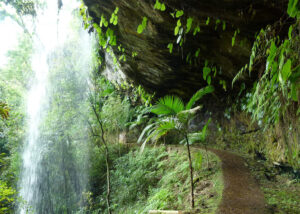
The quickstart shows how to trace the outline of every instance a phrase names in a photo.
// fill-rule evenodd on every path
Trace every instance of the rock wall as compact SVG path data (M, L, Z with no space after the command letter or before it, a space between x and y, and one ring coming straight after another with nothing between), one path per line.
M97 24L103 14L108 21L115 8L119 7L118 18L118 25L113 28L117 36L117 43L125 47L126 62L121 61L121 67L126 76L136 84L140 84L150 91L155 92L159 96L167 94L177 94L184 98L188 98L198 89L208 84L203 78L203 68L206 60L209 66L217 68L216 76L212 78L212 83L215 87L216 91L213 96L222 103L230 96L234 96L239 90L238 84L232 90L231 82L236 73L248 62L255 34L262 28L277 21L285 15L287 0L184 0L166 0L162 1L166 6L166 11L154 10L155 0L84 0L90 15ZM183 27L186 23L188 18L192 16L193 22L191 31L183 36L183 45L176 44L178 36L173 35L178 19L170 14L178 10L184 10L184 15L180 17ZM148 18L146 29L141 34L137 33L137 26L142 23L143 17ZM244 77L247 86L251 87L255 78L254 74L252 78ZM167 47L169 43L174 43L172 55ZM201 31L194 37L193 32L198 25ZM236 32L235 46L232 46L232 38ZM220 80L226 81L226 92L223 88L224 84L220 84ZM200 47L199 57L194 56ZM113 51L118 55L117 46ZM137 53L136 57L131 56L133 52ZM209 24L206 23L208 16L210 20ZM191 64L188 62L192 57Z

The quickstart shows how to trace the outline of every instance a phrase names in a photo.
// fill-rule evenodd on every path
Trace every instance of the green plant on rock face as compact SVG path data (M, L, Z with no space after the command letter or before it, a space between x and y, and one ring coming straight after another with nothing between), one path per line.
M175 96L166 96L160 99L157 104L152 107L151 112L159 116L157 120L153 123L145 127L139 138L138 142L142 142L141 141L146 133L147 136L142 145L142 150L147 142L150 140L156 141L166 134L172 130L178 131L185 140L186 142L189 161L191 186L191 205L194 209L194 193L193 170L191 156L189 138L188 140L189 129L188 125L190 120L196 113L200 109L200 105L192 109L193 105L205 95L214 91L213 86L208 86L202 89L201 89L194 94L185 106L183 102L179 97Z
M270 129L277 129L276 126L281 128L277 131L281 138L278 144L277 149L282 148L286 160L296 168L299 163L299 144L300 100L300 59L299 55L300 43L299 31L300 17L300 10L298 0L290 0L288 6L287 12L291 18L295 18L295 22L291 25L285 38L280 38L276 33L276 29L271 26L261 30L257 37L253 45L249 63L243 67L233 80L233 84L248 69L250 74L253 70L260 70L258 81L254 84L253 89L246 97L248 104L245 108L251 115L254 121L257 121L260 126L265 130Z

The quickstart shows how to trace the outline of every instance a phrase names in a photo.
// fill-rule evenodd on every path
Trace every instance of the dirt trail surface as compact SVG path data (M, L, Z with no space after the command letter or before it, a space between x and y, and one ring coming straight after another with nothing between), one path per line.
M218 214L264 214L269 213L265 205L266 205L263 193L260 189L258 184L251 175L249 169L245 165L244 160L239 156L229 152L225 151L210 149L210 151L214 152L221 159L222 163L222 167L224 183L224 188L223 193L222 200L217 211Z

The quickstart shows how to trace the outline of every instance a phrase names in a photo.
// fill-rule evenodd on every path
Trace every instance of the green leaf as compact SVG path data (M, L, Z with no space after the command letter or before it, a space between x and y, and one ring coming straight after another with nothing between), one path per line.
M102 31L100 27L95 23L93 23L94 30L95 28L98 34L99 35L97 36L102 35Z
M211 71L212 70L208 67L204 67L203 70L203 78L205 81L207 77Z
M183 16L184 12L183 10L180 10L176 11L176 18L178 18L182 16Z
M214 87L212 86L208 86L206 87L201 89L196 92L191 98L187 104L185 108L187 110L191 109L195 103L196 102L200 99L205 95L209 93L212 93L214 91Z
M197 59L200 53L200 48L198 48L195 54L195 56Z
M141 25L139 25L137 31L140 35L143 31L143 26Z
M190 33L189 32L191 29L193 21L193 18L189 17L187 20L186 29L186 33Z
M147 19L148 21L147 17L143 17L142 25L144 29L146 28L147 24Z
M182 24L181 25L181 20L179 19L178 18L177 25L179 28Z
M239 29L234 32L234 36L232 38L232 48L234 46L237 34L240 32Z
M195 170L199 171L200 169L201 171L202 165L203 155L199 152L197 152L194 159L194 166Z
M113 13L110 19L110 23L113 23L115 14Z
M285 83L291 74L291 61L289 58L286 63L284 65L281 71L282 78Z
M207 79L208 86L209 85L211 84L211 76L208 76Z
M161 7L161 11L165 11L166 9L166 7L164 3L162 3Z
M210 17L208 17L206 21L206 25L208 25L210 22Z
M173 43L169 43L168 46L169 52L172 53L173 49Z
M101 28L104 24L105 27L108 27L108 23L103 15L101 17L100 24L99 24Z
M289 15L289 16L293 18L296 17L297 13L300 13L298 9L299 5L298 7L298 0L289 0L287 12Z
M236 36L232 37L232 48L234 46L235 42L235 37Z
M161 4L159 1L160 0L156 0L156 2L154 6L154 9L161 10L162 5Z
M113 25L117 25L118 23L118 17L116 15L113 22Z
M143 17L143 19L142 24L139 25L137 29L137 32L140 34L143 32L147 25L147 19L148 21L147 17Z
M200 28L200 26L196 26L198 27L194 28L193 36L196 36L197 33L201 31Z
M270 49L269 58L268 56L268 61L271 63L273 63L274 59L276 55L277 48L274 41L272 41Z
M224 32L226 29L226 23L227 22L223 21L223 27L222 28Z
M177 36L179 32L179 27L177 25L174 30L174 35Z
M293 27L292 24L289 28L288 36L290 40L292 39L292 35Z
M158 103L151 109L151 112L156 114L159 115L175 115L181 111L184 110L184 106L183 102L179 97L175 96L170 96L168 95L164 97L159 99Z
M142 139L143 139L144 135L150 131L152 130L150 129L153 129L156 124L154 122L153 124L147 125L143 130L140 136L139 137L138 141L137 142L137 143L141 143Z
M226 81L225 80L221 80L220 79L219 84L222 85L224 90L226 91L227 90Z
M293 101L297 102L298 100L298 96L297 87L295 83L294 82L291 86L291 97L293 100Z

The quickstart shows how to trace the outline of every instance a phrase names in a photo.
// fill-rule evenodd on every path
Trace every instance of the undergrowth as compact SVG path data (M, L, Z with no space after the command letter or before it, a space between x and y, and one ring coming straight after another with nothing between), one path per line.
M148 213L149 210L155 210L159 209L166 210L188 210L190 203L189 164L184 150L180 147L168 147L168 150L163 146L158 148L146 148L141 154L140 150L134 150L116 159L113 163L113 168L111 175L112 196L111 200L113 213L123 213L127 214L140 213ZM195 173L195 191L196 199L195 204L197 208L196 213L214 213L220 201L223 187L221 169L219 160L214 154L208 153L207 155L201 150L194 150L193 154ZM98 208L89 213L99 212L104 213L106 212L104 204L105 190L102 195L98 196L94 203L103 203L103 206L93 206ZM207 167L207 156L209 160Z
M300 180L299 175L292 173L288 168L284 168L279 166L275 167L270 165L266 162L262 160L254 160L248 158L247 161L248 167L251 169L252 173L258 181L264 194L270 213L283 214L295 214L299 213L300 207L299 203L300 193Z

